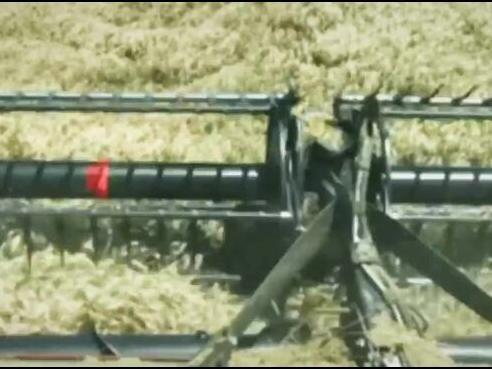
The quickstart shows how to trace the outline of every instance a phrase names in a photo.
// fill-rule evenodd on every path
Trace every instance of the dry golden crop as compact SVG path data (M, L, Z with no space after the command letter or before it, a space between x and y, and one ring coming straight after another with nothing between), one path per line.
M192 284L190 278L180 274L174 265L156 272L147 271L144 265L136 264L132 267L109 260L105 260L96 265L83 253L67 255L63 267L60 263L60 255L51 248L35 253L32 271L29 274L25 248L20 235L12 235L3 247L0 268L4 276L0 285L0 334L53 333L64 334L84 331L93 326L100 332L113 333L190 333L200 330L212 331L221 328L237 312L240 305L240 299L216 287L204 289Z
M482 3L113 3L9 3L0 8L0 90L141 91L268 91L285 89L287 80L295 80L303 97L299 115L311 108L331 114L331 100L340 91L369 92L381 82L385 92L428 93L443 83L442 94L461 94L474 85L481 87L476 95L492 94L492 74L489 67L492 54L492 5ZM4 271L0 291L0 332L11 333L79 330L89 318L102 330L145 331L183 331L218 328L237 310L237 301L221 290L202 291L171 270L139 273L108 261L96 268L83 256L73 256L65 268L59 269L56 255L47 250L36 257L33 276L26 278L25 260L20 257L0 259L0 268ZM262 156L262 123L244 118L231 122L229 118L180 116L171 118L93 114L5 114L0 117L0 158L58 158L190 161L205 158L214 161L259 161ZM490 125L458 122L447 125L401 122L393 131L395 154L400 163L491 164L492 156ZM312 132L327 139L334 137L325 119L310 122ZM47 296L53 304L32 304ZM314 356L322 362L328 360L326 354Z
M3 4L0 17L0 89L106 91L268 91L285 89L287 80L295 80L304 99L300 111L309 106L330 112L333 95L341 91L368 92L382 81L385 92L428 93L443 83L443 94L461 94L476 84L479 88L478 95L491 93L492 77L488 67L491 52L492 26L488 15L492 9L489 4L463 3L376 3L180 3L61 3ZM258 148L253 138L260 128L235 123L230 130L221 124L210 136L210 125L202 125L194 131L192 119L178 119L167 126L157 119L129 118L40 115L28 117L4 116L0 119L2 156L24 157L28 156L101 157L144 159L183 159L198 156L188 144L194 135L201 134L209 137L196 150L209 152L212 147L213 158L257 160ZM399 157L404 161L471 162L489 163L491 157L487 143L490 133L487 125L422 126L416 123L397 130L394 145Z

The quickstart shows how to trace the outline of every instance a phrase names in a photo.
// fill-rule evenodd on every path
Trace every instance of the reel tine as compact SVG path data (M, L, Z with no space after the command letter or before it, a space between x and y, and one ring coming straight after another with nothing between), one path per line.
M96 264L99 262L100 254L100 246L98 218L96 216L92 215L90 218L90 227L93 246L94 254L94 261Z
M60 254L60 263L62 267L65 266L65 254L66 248L65 250L66 244L66 230L65 225L61 216L56 216L55 221L56 232L58 236L59 245L58 247Z
M444 84L440 84L437 88L428 95L423 97L421 100L422 103L427 103L433 98L441 91L444 86Z
M459 105L462 101L466 99L474 92L478 89L478 85L474 85L464 94L455 98L452 99L452 104L455 105Z
M168 235L167 225L163 219L158 218L157 221L157 230L158 246L158 250L160 258L160 264L164 266L165 260L165 256L169 254L169 246L168 241L169 233Z
M444 239L444 245L446 245L450 248L449 253L454 259L455 257L454 237L455 233L455 223L450 221L448 222L447 222L445 226Z
M422 231L423 226L423 222L419 220L415 220L411 225L410 227L412 232L416 234L416 235L420 235Z
M489 239L487 233L489 232L489 228L490 224L487 222L482 222L477 226L476 235L477 242L480 252L483 252L482 257L480 264L480 269L482 270L486 268L487 262L489 255L488 247Z
M197 222L196 220L192 220L189 224L188 229L188 237L187 242L188 240L188 246L192 254L195 254L197 250L197 246L198 230Z
M191 271L195 269L196 256L199 254L199 246L198 233L199 233L197 221L195 220L191 220L188 226L187 239L187 247L190 252L190 258L191 258L189 267Z
M124 239L126 244L126 250L127 250L126 254L126 258L128 263L131 262L132 249L131 228L131 224L130 219L128 216L124 216L122 220L123 226L122 230L123 232Z
M372 120L378 120L380 113L380 109L377 97L383 86L383 82L381 80L377 87L371 92L364 97L363 107L364 115L368 117Z
M26 242L27 250L28 273L31 274L32 268L32 261L34 250L34 246L32 238L32 226L31 217L27 214L23 216L22 221L23 237L25 244Z
M378 94L379 94L383 87L383 82L384 81L380 80L376 88L365 97L368 98L376 98Z
M122 254L122 245L120 242L120 238L123 227L123 220L124 216L120 217L113 217L111 220L111 233L112 231L110 242L110 246L111 257L117 260L121 260Z

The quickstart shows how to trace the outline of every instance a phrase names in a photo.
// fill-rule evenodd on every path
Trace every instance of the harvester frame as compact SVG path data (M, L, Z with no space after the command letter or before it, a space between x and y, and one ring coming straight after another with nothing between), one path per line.
M292 90L285 94L212 94L126 94L0 93L0 112L29 111L34 112L187 113L262 114L268 117L266 159L264 164L134 163L47 161L0 161L1 198L178 199L222 201L237 200L241 205L166 209L138 207L123 209L94 208L90 210L0 207L0 215L21 217L28 250L28 260L31 265L33 249L30 237L30 217L34 215L85 216L91 218L92 232L97 228L97 219L105 217L216 219L225 221L226 238L222 265L227 271L242 276L242 288L253 294L230 326L212 336L202 334L176 337L162 336L101 336L96 332L62 339L58 337L5 337L0 339L0 356L23 358L74 358L84 354L115 358L132 354L146 359L191 360L191 365L213 365L226 364L233 348L260 344L269 330L255 337L243 335L250 323L285 292L297 274L306 274L321 281L335 268L339 268L339 284L345 287L349 314L342 316L342 322L356 322L345 335L346 341L358 365L411 365L412 360L401 349L375 346L366 334L374 325L374 317L385 314L402 326L419 331L421 325L413 312L401 304L380 254L392 252L487 320L492 321L492 298L438 253L427 246L388 215L391 203L411 203L488 204L492 198L492 172L484 168L407 168L391 166L387 118L422 118L435 120L464 119L481 120L492 119L492 99L474 99L467 95L455 98L378 95L344 95L334 98L336 125L348 139L348 144L340 150L333 150L315 140L305 140L302 122L291 112L300 97ZM480 346L476 357L466 353L466 347L478 347L467 340L445 346L452 357L465 360L489 357L491 348ZM302 211L303 197L306 192L316 192L322 210L306 228ZM269 227L285 235L269 248L264 247L269 236L242 226L247 219L251 224ZM245 250L245 241L251 243L251 249ZM94 242L95 255L99 246Z

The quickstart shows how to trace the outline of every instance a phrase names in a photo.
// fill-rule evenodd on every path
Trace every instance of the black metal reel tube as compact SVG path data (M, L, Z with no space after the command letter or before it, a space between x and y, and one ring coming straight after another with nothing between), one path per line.
M391 169L390 180L390 196L391 202L396 203L446 204L455 205L492 205L492 168L454 167L395 167Z
M263 200L267 198L267 191L276 191L275 179L268 175L265 166L258 164L239 164L235 165L221 164L168 164L147 162L136 162L132 163L101 161L97 162L67 161L0 161L0 198L50 198L54 199L69 198L155 199L226 200Z

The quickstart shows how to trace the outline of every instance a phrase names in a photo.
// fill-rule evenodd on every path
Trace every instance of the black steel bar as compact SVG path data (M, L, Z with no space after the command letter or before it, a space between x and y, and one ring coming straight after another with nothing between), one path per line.
M421 225L427 221L444 223L455 222L463 223L464 222L481 224L481 226L487 227L487 223L492 223L492 211L488 207L460 205L447 206L422 204L409 206L405 204L402 205L394 204L388 213L391 217L400 221L408 222ZM416 234L420 234L417 230L412 232Z
M6 336L0 337L0 359L49 360L53 358L61 358L65 360L79 360L85 357L103 357L101 347L91 334L80 334L78 335L54 335ZM205 334L183 334L181 335L100 335L101 339L115 347L122 358L139 358L143 360L170 362L186 362L190 360L203 348L210 338ZM443 339L438 343L441 350L458 364L492 364L492 337L461 338ZM253 335L240 336L238 347L247 348L263 344L259 336Z
M210 335L200 330L194 334L116 334L101 335L94 331L89 332L69 335L57 335L53 334L41 335L16 335L0 336L0 360L8 359L53 360L57 358L65 360L81 360L88 357L106 359L109 355L111 359L128 358L157 361L184 362L192 359L210 340ZM265 345L274 345L283 341L290 335L294 327L299 328L297 338L301 343L311 334L300 326L298 321L283 320L274 323L254 334L245 334L238 337L237 347L242 349Z
M75 359L83 357L102 357L103 353L99 344L93 335L87 334L75 335L11 336L0 336L0 358L21 358L40 359L48 357L62 357L67 359L71 357ZM186 361L191 359L209 340L208 336L196 334L193 335L102 335L102 339L115 347L122 358L136 358L169 361Z
M482 336L480 337L466 337L444 338L440 340L439 345L441 350L455 361L456 363L468 365L492 365L492 336Z
M47 92L0 92L0 112L12 112L16 111L31 112L103 112L122 113L126 112L147 113L216 113L239 114L266 114L277 104L287 103L294 106L295 101L290 94L186 94L164 93L149 94L141 93L89 93L85 94L62 92L51 93Z
M138 162L134 163L113 162L51 161L26 161L0 161L0 197L9 198L86 198L177 199L245 200L265 200L269 193L275 192L275 179L270 176L265 165L257 164L239 164L235 165L221 164L172 164Z
M0 207L0 217L19 216L66 216L112 218L125 218L129 217L134 218L189 219L219 220L226 219L250 219L270 221L292 221L293 215L287 211L273 212L275 211L256 211L222 210L212 211L193 209L182 210L162 209L146 209L144 208L132 210L124 209L110 209L101 207L97 207L89 209L73 208L62 208L35 206L23 206L25 207L7 208Z
M423 214L391 214L391 217L400 221L410 221L429 222L448 223L452 222L467 223L492 223L491 218L487 217L479 216L467 216L440 214L434 214L436 215L421 213Z
M377 100L380 105L380 113L382 117L407 119L411 118L434 119L462 119L485 120L492 120L492 99L484 99L467 97L463 98L443 97L402 96L396 95L377 95ZM356 109L361 109L365 96L363 95L343 95L335 99L335 114L339 120L350 119L350 111Z

